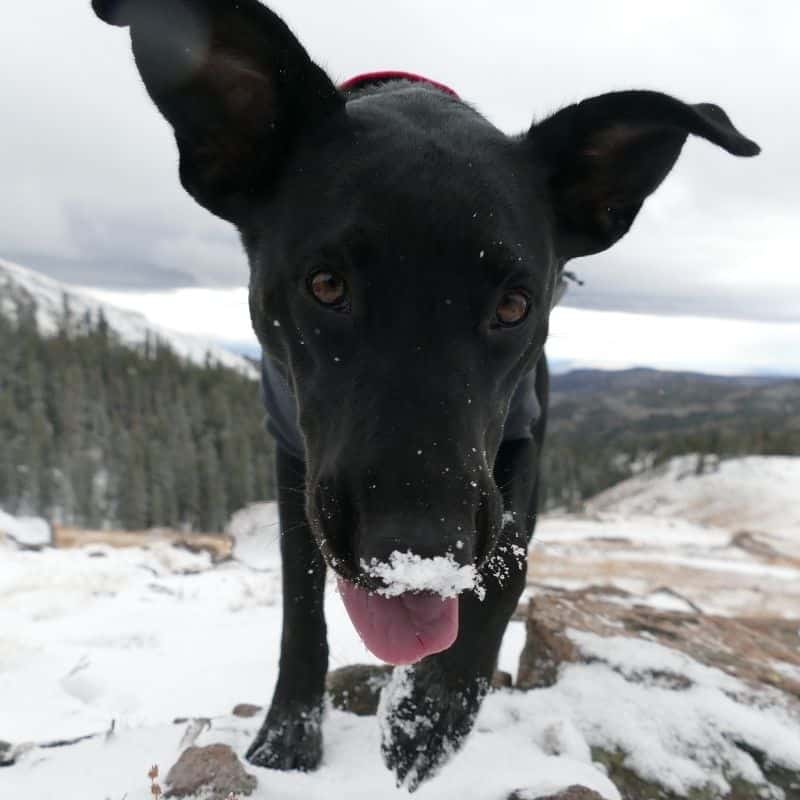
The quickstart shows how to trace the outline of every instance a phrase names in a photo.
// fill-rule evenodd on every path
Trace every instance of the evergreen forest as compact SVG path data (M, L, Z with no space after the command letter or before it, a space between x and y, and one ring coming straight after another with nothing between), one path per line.
M66 526L136 530L165 526L186 530L215 532L223 529L232 512L252 502L275 496L273 442L266 432L257 381L210 362L199 366L178 357L162 342L153 338L137 349L119 341L101 313L95 318L73 318L66 300L56 336L43 336L37 327L35 302L19 299L14 314L0 316L0 507L12 514L37 514Z
M93 529L141 530L156 527L208 532L222 531L232 513L251 502L275 499L274 444L265 430L257 380L209 360L202 366L180 358L154 335L138 348L122 342L101 315L76 318L65 299L56 335L43 335L37 326L35 300L20 296L13 314L0 315L0 508L12 514L42 516L58 524ZM578 510L586 498L636 473L684 453L696 452L728 457L752 454L800 456L800 383L797 379L733 378L642 370L607 372L588 370L553 376L547 438L543 461L543 508Z

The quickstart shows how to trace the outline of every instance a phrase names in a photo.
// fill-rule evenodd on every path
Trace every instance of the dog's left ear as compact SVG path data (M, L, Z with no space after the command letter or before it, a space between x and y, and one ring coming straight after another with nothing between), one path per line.
M298 138L344 107L344 99L325 72L315 64L282 20L256 0L91 0L96 15L109 24L129 27L136 63L150 97L174 129L180 155L180 178L185 189L202 205L219 216L234 222L242 221L256 196L269 193Z
M738 156L754 156L760 152L759 146L741 134L720 107L710 104L689 105L663 94L645 91L627 91L602 95L565 108L530 129L525 141L526 146L532 146L548 172L551 195L556 217L559 257L565 260L606 250L628 231L644 201L659 185L673 167L689 134L700 136Z

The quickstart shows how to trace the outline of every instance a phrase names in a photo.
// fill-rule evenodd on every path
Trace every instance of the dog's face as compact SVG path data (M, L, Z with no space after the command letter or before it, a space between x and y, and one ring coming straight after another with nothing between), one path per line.
M531 369L542 351L558 265L551 222L542 198L545 188L523 144L509 140L464 104L424 86L404 85L394 90L359 97L318 137L297 148L271 202L256 214L245 237L252 265L251 304L255 328L268 353L290 367L306 449L310 519L341 575L361 579L360 562L385 561L394 549L409 550L425 557L452 554L460 564L479 562L489 553L504 509L491 470L501 440L508 402L522 374Z
M330 564L352 585L377 588L361 567L398 551L480 566L491 553L504 510L492 474L511 394L542 353L557 274L569 259L605 250L626 233L644 201L668 174L691 132L737 155L756 155L758 147L739 133L719 107L705 104L691 106L655 92L622 92L599 96L562 110L517 137L508 137L454 97L425 85L395 85L384 90L344 95L310 58L279 18L255 0L93 0L94 9L106 21L129 26L137 65L152 99L176 131L182 184L204 207L238 226L252 265L251 305L254 328L270 357L284 365L295 393L306 452L309 521Z

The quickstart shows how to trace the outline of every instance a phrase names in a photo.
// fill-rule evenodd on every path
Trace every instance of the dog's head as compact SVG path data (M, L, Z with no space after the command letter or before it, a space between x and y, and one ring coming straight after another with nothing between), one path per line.
M716 105L690 105L654 92L620 92L597 97L563 109L516 138L503 134L469 106L432 86L399 82L383 89L343 94L309 57L282 21L255 0L94 0L94 9L106 21L129 26L137 65L152 99L173 127L179 148L181 183L201 205L238 226L251 262L251 318L264 349L286 368L295 394L306 452L308 515L330 564L347 580L373 589L378 579L361 565L386 562L394 551L446 558L465 568L487 559L501 526L503 507L492 473L511 395L543 353L552 298L561 269L569 259L605 250L626 233L644 202L671 170L689 133L698 135L738 156L759 152Z

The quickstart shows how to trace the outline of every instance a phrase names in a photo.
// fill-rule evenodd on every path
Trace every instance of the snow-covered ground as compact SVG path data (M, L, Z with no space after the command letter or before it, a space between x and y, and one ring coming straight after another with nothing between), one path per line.
M0 797L20 797L29 800L148 797L147 771L154 762L166 770L176 759L186 726L171 724L176 717L214 717L213 727L197 743L227 742L243 753L259 722L228 716L238 702L267 703L275 680L280 636L280 580L277 564L258 552L257 568L236 561L212 567L209 558L168 547L120 550L99 546L73 551L22 552L7 546L0 551L0 741L43 743L105 732L115 719L115 735L64 748L31 750L15 767L0 770ZM258 772L261 788L257 798L332 798L330 786L341 786L343 798L395 797L392 780L380 761L377 721L332 711L326 721L327 748L324 769L312 776ZM487 747L499 758L518 740L526 757L495 782L510 791L535 779L561 785L569 772L610 793L609 781L585 763L542 765L550 759L525 740L534 733L505 731L475 737L476 754ZM358 638L332 585L326 598L331 647L331 668L357 663L376 663ZM522 623L515 623L506 640L501 666L513 672L525 637ZM453 770L428 797L451 797L456 788L468 798L470 781L459 770ZM266 527L265 538L277 537L277 528ZM494 713L511 720L512 711Z
M51 544L52 534L49 524L41 518L30 518L14 517L0 510L0 539L6 536L19 545L25 547L40 547Z
M213 566L209 558L162 544L120 550L96 544L84 549L27 551L0 542L0 738L24 751L15 766L0 770L0 798L35 800L135 799L149 797L148 768L159 763L163 774L176 761L187 726L173 719L209 717L212 725L196 739L199 746L223 741L242 755L262 718L240 719L230 715L236 703L267 703L275 680L280 634L280 585L275 508L267 504L240 514L230 528L237 540L236 560ZM513 789L528 788L534 798L579 782L614 800L620 795L590 754L593 745L628 751L630 763L679 792L710 780L724 785L721 764L754 781L759 775L754 761L730 743L738 738L766 751L786 768L800 770L800 722L776 705L750 701L738 680L653 643L596 639L581 642L599 661L565 666L555 687L523 693L503 691L489 696L464 751L417 795L421 798L504 799ZM532 560L532 583L590 584L617 583L657 607L691 608L691 604L731 611L769 596L786 616L800 617L800 561L787 551L800 542L800 529L783 523L797 519L798 494L770 524L758 528L754 547L734 544L739 527L708 527L690 519L660 515L658 506L626 518L610 503L590 517L544 518ZM325 762L315 774L277 773L246 766L259 780L255 800L314 800L404 797L380 762L378 721L331 710L325 719ZM375 662L359 640L332 585L326 597L332 667ZM692 674L693 688L682 692L625 680L625 669L679 669ZM513 673L524 641L523 624L514 622L504 641L499 667ZM754 474L792 475L797 462L782 464L723 466L720 474L747 468ZM672 477L657 491L671 491L675 507L679 483L690 498L706 477ZM674 581L687 573L718 578L694 591ZM44 749L33 745L101 733L73 746ZM769 506L773 499L765 485L753 500ZM745 601L734 600L741 586Z
M257 372L247 360L212 342L157 326L146 319L144 315L119 308L110 303L102 302L72 286L60 282L20 265L0 259L0 314L12 314L14 309L13 299L20 291L37 302L37 325L45 335L56 334L58 320L63 309L63 298L67 297L72 314L79 320L89 311L95 319L101 309L111 329L116 332L122 342L134 346L144 344L148 335L167 343L176 354L200 365L205 364L207 355L215 362L234 369L250 377L257 378Z
M749 457L722 461L708 473L696 474L697 457L684 456L609 489L589 502L583 516L549 516L541 520L531 552L529 579L534 583L574 589L595 584L610 584L638 596L637 601L660 607L723 614L800 617L800 457Z

